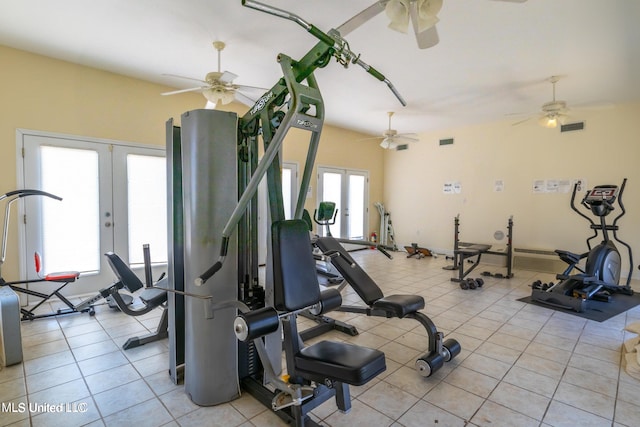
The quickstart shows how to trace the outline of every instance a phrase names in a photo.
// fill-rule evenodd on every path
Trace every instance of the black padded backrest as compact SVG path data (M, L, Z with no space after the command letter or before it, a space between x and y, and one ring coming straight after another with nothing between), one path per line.
M139 278L133 272L122 260L118 255L112 252L108 252L104 255L107 257L110 266L118 279L129 292L135 292L143 287L143 285Z
M302 220L287 220L272 223L272 235L274 286L274 304L276 309L280 311L295 311L312 305L320 300L320 291L307 224Z
M331 259L332 263L344 278L367 305L371 305L376 301L384 297L383 292L373 280L353 259L340 243L334 237L322 237L317 239L316 244L322 252L335 251L340 253L340 255Z

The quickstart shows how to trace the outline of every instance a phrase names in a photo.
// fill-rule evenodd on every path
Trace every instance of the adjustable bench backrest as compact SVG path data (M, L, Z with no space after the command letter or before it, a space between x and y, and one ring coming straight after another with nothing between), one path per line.
M322 237L317 239L316 244L322 252L335 251L340 253L340 255L331 259L332 263L344 278L351 286L365 303L370 306L376 301L384 297L383 292L373 280L353 259L340 243L334 237Z
M115 275L122 284L129 292L133 293L140 289L144 286L139 278L131 270L118 255L112 252L107 252L105 255Z
M320 301L320 289L316 273L315 266L307 224L302 220L276 221L272 226L272 235L274 275L274 304L277 311L295 311L312 305Z

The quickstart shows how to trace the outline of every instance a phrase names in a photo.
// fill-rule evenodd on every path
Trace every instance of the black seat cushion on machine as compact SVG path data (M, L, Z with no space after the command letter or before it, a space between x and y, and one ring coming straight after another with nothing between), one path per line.
M380 373L386 370L386 366L384 353L378 350L340 342L322 341L308 347L303 348L295 357L296 374L313 379L321 377L357 386L365 384Z
M139 297L146 305L151 306L158 306L167 302L168 298L168 294L166 290L161 288L166 288L168 285L168 281L166 277L154 284L154 288L146 288L141 292Z
M473 245L461 247L454 252L469 255L475 255L473 254L483 253L487 251L491 248L491 245L483 244L473 244Z
M345 279L368 306L393 314L400 318L424 308L425 304L423 297L416 295L393 295L385 297L381 289L374 281L353 259L340 243L332 237L321 237L316 240L316 244L323 252L334 251L340 253L340 256L332 258L331 262Z
M140 300L142 300L146 305L151 306L158 306L166 302L167 302L167 293L165 290L152 288L146 288L140 295Z
M392 295L379 299L373 303L372 308L395 314L396 317L403 318L408 314L413 313L424 308L425 306L425 302L423 297L418 295Z

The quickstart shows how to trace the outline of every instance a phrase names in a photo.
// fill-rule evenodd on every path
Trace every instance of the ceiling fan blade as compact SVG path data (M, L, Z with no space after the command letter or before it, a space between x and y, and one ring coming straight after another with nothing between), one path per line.
M520 124L524 123L532 119L534 117L529 117L522 120L512 123L511 126L516 126Z
M382 0L380 1L376 1L374 4L363 10L336 28L340 35L344 37L385 10L385 7L389 0Z
M363 138L355 140L358 141L362 141L379 140L383 140L387 138L385 137L369 137L367 138Z
M235 99L241 103L250 107L254 105L257 101L242 93L243 92L236 91L235 94Z
M207 89L208 89L208 85L203 87L197 87L186 89L179 90L161 93L161 95L165 96L168 95L172 95L181 93L192 92L203 91Z
M418 29L418 25L416 19L412 19L415 34L417 43L420 49L425 49L433 47L439 43L439 38L437 30L435 25L432 26L423 31L419 32Z
M227 71L223 71L225 72L220 76L218 80L222 83L224 84L231 83L234 79L238 77L236 74Z
M260 87L245 85L235 84L237 85L233 85L238 89L248 91L261 91L261 94L265 93L268 89Z
M192 78L178 75L170 74L162 74L163 76L172 77L183 79L187 80L194 81L205 84L209 84L206 81L199 79Z
M419 140L418 136L415 134L398 134L390 138L394 140L400 140L410 142L418 142Z

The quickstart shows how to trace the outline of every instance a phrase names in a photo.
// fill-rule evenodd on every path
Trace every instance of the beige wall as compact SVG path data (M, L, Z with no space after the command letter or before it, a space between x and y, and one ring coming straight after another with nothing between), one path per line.
M640 104L618 106L614 109L574 113L577 119L586 120L586 130L561 134L558 130L539 127L534 119L515 127L506 121L422 134L420 142L412 145L408 151L385 153L385 203L391 212L397 239L401 243L417 242L428 248L451 251L453 247L453 219L459 212L461 222L460 237L462 241L494 244L498 248L505 243L493 239L495 230L505 231L510 214L514 216L514 247L545 249L564 249L577 252L586 251L585 239L591 234L587 222L569 208L570 194L533 194L532 184L535 179L567 179L586 178L589 188L599 184L620 184L623 178L628 178L623 200L628 214L619 221L619 236L633 247L636 268L640 256ZM444 182L461 182L463 192L453 195L443 195ZM455 137L453 146L439 146L439 138ZM494 192L495 180L504 180L504 192ZM629 266L626 261L622 272L626 278ZM628 257L619 245L624 261ZM621 212L617 209L608 219ZM633 277L639 277L635 267Z
M0 82L0 191L3 194L16 188L16 128L164 146L165 140L165 121L172 116L179 123L180 115L186 111L203 107L205 99L199 94L185 94L162 98L160 93L169 89L163 86L107 72L0 46L0 67L2 74ZM318 164L368 169L371 177L370 192L370 224L377 224L377 213L372 207L374 202L382 199L383 155L375 143L356 141L365 135L325 125L318 155ZM302 168L306 154L307 135L300 130L285 141L284 159L288 161L296 161ZM17 230L14 208L6 263L1 274L7 279L18 277ZM243 113L246 107L233 104L226 109ZM312 211L316 201L314 193L307 206ZM314 178L312 184L314 191L317 186Z

